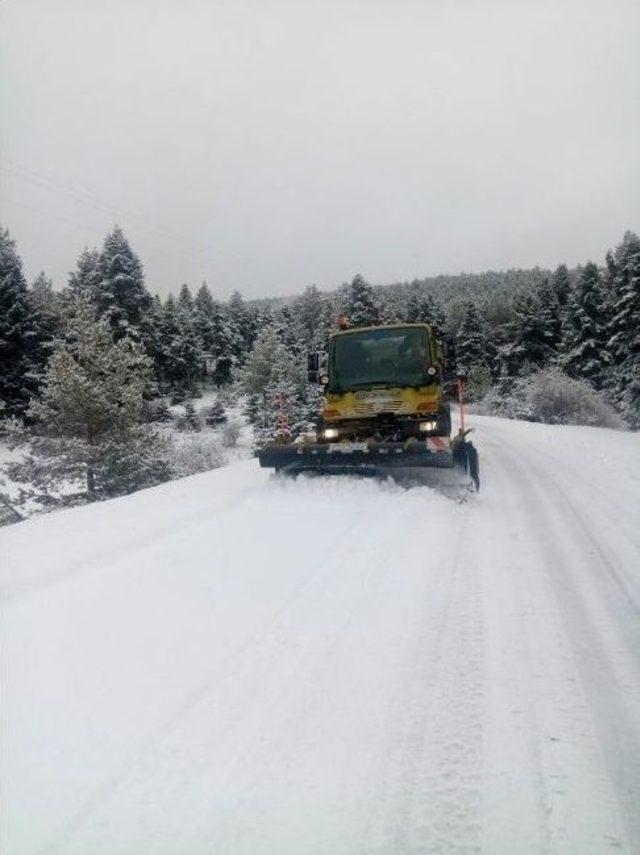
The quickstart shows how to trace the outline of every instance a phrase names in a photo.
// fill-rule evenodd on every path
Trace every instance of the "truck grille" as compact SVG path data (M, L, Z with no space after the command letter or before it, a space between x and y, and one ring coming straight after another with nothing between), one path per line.
M354 411L356 415L363 416L373 416L379 413L386 412L397 412L401 410L403 405L402 399L391 399L389 400L380 400L373 402L357 401L354 405Z

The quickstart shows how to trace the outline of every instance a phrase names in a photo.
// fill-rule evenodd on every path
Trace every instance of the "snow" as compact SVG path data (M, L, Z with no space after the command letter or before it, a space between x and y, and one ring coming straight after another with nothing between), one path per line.
M252 425L248 423L244 413L244 398L225 404L226 423L235 422L240 428L237 442L230 446L224 442L225 424L215 427L208 426L205 421L205 412L219 397L219 391L207 389L203 392L200 398L190 400L201 421L201 430L193 433L180 431L173 423L153 423L153 429L170 439L174 447L173 463L175 467L174 477L179 478L197 471L204 471L251 458L253 454L254 439ZM7 445L0 441L0 496L4 495L18 507L20 516L27 517L41 513L45 510L35 497L17 506L20 492L32 488L32 484L12 480L3 469L8 464L18 462L23 458L24 452L9 449ZM66 482L56 495L77 493L78 483ZM184 416L184 404L178 404L168 407L174 416Z
M110 855L371 853L634 853L640 834L640 671L638 657L640 590L640 436L595 428L554 427L472 415L482 460L483 493L462 506L426 488L355 478L277 478L248 460L116 500L39 517L0 530L0 589L2 593L2 799L0 850L5 855Z
M0 442L0 493L4 493L9 500L16 500L19 495L21 486L25 486L8 478L3 472L4 467L9 464L17 463L21 460L22 456L18 451L9 449L6 444Z

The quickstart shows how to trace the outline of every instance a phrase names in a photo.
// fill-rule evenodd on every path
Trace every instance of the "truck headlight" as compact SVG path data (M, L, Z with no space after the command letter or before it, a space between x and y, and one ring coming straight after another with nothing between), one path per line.
M325 439L334 439L338 437L339 433L338 429L334 428L327 428L323 430L323 435Z
M428 432L436 429L437 423L436 421L425 421L419 423L419 430L422 432Z

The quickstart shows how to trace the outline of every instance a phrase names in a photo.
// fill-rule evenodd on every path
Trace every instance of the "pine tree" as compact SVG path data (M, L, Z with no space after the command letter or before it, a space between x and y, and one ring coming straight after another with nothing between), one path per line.
M232 358L236 366L242 366L246 360L253 346L258 329L257 314L248 307L240 293L235 290L230 299L227 310L228 324L230 332L230 349Z
M616 249L615 254L608 253L607 277L609 281L608 296L611 317L608 330L608 345L611 355L612 364L614 368L624 365L627 361L639 328L640 313L638 306L639 295L637 291L637 260L640 255L640 239L631 232L626 232L622 242Z
M276 315L273 322L281 341L287 350L295 359L299 359L303 348L300 340L297 326L291 309L285 304Z
M541 366L557 358L562 338L562 323L565 312L566 302L563 306L556 283L546 278L539 287L538 294L538 305L537 309L546 348L543 348L541 354L542 362L536 363Z
M217 397L214 402L205 413L205 421L208 426L212 427L216 427L228 421L223 404Z
M322 345L324 340L323 331L323 301L321 293L315 284L306 288L302 295L294 304L294 314L298 321L299 336L303 346L308 350L318 350Z
M270 325L261 330L241 374L241 379L245 392L250 395L263 394L275 377L275 366L289 358L274 326Z
M216 317L220 315L220 308L214 301L206 282L203 282L195 297L192 317L193 329L203 351L203 368L205 375L210 375L215 381L218 367L216 333L214 324Z
M98 263L100 281L97 293L97 303L100 315L108 320L116 339L126 335L140 341L144 317L151 309L151 297L145 286L142 266L140 260L131 248L121 228L116 226L105 239Z
M89 299L97 304L100 291L101 274L100 267L100 255L97 250L89 250L86 246L78 259L75 271L69 274L67 290L71 297Z
M23 415L28 405L30 396L38 389L38 376L42 366L42 343L45 336L42 327L42 321L33 302L30 300L20 258L7 229L0 227L0 418L12 415Z
M614 400L631 426L640 428L640 240L632 232L627 232L622 242L617 248L615 254L615 269L610 296L611 318L609 325L607 347L611 355L611 368L608 384Z
M199 312L208 318L212 313L214 308L214 300L208 285L206 281L203 280L194 300L194 307L195 311Z
M557 303L559 304L561 312L564 312L568 302L571 291L571 280L567 266L561 263L556 269L553 276L552 281L553 288L555 292Z
M390 293L385 289L378 289L374 291L374 296L379 308L379 322L383 324L391 324L400 323L405 320L405 309L404 302L398 299L397 295Z
M210 354L213 352L215 344L212 325L212 318L214 311L214 302L210 290L204 281L199 289L193 304L193 311L192 315L194 331L204 351Z
M149 390L153 395L157 394L157 384L162 385L163 357L165 344L163 340L163 331L162 327L163 311L162 302L159 295L154 295L151 300L149 308L142 316L140 331L140 339L147 354L152 360L154 366L155 388Z
M458 370L469 372L478 363L485 362L486 356L485 347L486 335L483 320L475 303L468 301L461 325L456 338L456 360Z
M140 346L126 336L114 343L109 323L104 319L96 319L94 307L87 301L74 302L74 311L68 322L66 338L56 340L43 380L40 395L31 402L28 413L35 429L22 439L28 438L30 450L24 461L12 467L12 476L31 482L46 497L70 482L78 487L77 497L93 499L129 492L168 479L170 472L167 443L142 421L144 414L144 390L152 369L151 362Z
M191 323L178 309L174 297L170 294L165 301L159 325L161 345L159 357L159 373L163 389L172 394L172 400L177 401L199 393L199 382L202 374L203 360L202 350Z
M616 293L616 281L618 274L618 266L612 251L608 250L605 256L605 265L603 277L603 301L607 327L611 329L613 317L615 313Z
M507 326L506 333L507 342L499 350L497 357L497 373L502 376L513 377L523 376L548 363L553 354L546 317L542 310L540 299L536 294L529 292L519 294L514 300L512 307L512 316Z
M191 318L194 312L194 301L189 287L186 283L181 286L179 293L177 304L178 310L180 312L188 318Z
M234 362L232 347L233 336L228 317L218 301L214 301L211 317L211 333L213 344L211 350L214 362L214 368L211 376L216 385L225 385L231 382L231 373Z
M414 292L408 299L404 313L404 319L409 323L429 323L438 329L442 329L445 321L442 308L431 294L423 294L419 292Z
M373 290L359 273L353 279L350 284L346 287L343 299L342 312L348 319L352 326L356 327L377 324L380 319L380 312L379 307L376 303Z
M245 392L249 397L248 413L254 425L258 442L280 436L285 423L288 438L294 438L309 428L309 408L308 385L303 366L288 351L282 342L273 324L261 330L241 374L241 381Z
M192 402L189 399L184 406L184 414L178 419L177 426L179 430L186 432L201 432L201 423L196 413L195 408Z
M624 370L620 384L616 390L617 394L617 404L625 420L629 427L635 430L640 430L640 365L636 359L628 365Z
M51 351L53 341L63 328L65 313L64 301L62 295L54 291L52 282L42 271L34 280L28 289L28 296L31 314L38 326L38 345L35 356L39 371L43 371Z
M606 349L606 330L604 322L602 281L598 267L592 262L588 262L582 270L579 281L570 294L563 330L560 363L566 372L572 377L589 381L596 388L601 388L607 373L609 355Z

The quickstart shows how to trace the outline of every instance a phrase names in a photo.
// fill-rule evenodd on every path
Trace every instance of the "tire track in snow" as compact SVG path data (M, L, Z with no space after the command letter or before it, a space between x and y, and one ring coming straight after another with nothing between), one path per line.
M520 572L513 558L518 554L518 532L513 519L518 506L509 490L503 489L490 451L483 447L485 465L489 462L492 470L485 490L474 510L467 552L468 560L475 563L482 582L486 693L484 699L484 741L481 765L483 776L482 810L483 818L481 849L494 855L541 855L550 851L549 802L543 759L543 728L533 689L540 651L531 636L531 626L522 616L531 613L534 599L531 575Z
M292 754L291 733L313 729L318 712L314 702L319 687L331 685L334 663L344 660L345 648L357 636L356 627L361 612L366 611L371 602L380 601L386 581L402 570L412 550L406 542L401 547L397 542L397 520L390 518L377 534L380 539L368 544L369 561L363 562L362 555L358 555L358 563L365 567L367 575L366 586L353 598L355 590L350 590L352 600L345 611L344 586L338 583L334 588L336 614L343 613L335 628L325 635L323 645L318 649L318 639L313 639L293 665L289 674L310 689L310 697L305 699L306 692L299 690L284 702L280 697L265 711L269 719L276 711L282 719L276 738L280 744L277 764L272 763L274 758L261 760L253 756L257 744L251 740L245 743L244 750L252 755L255 773L248 785L249 793L260 787L268 788L270 782L280 777L289 762L293 767L299 760ZM267 824L268 816L253 802L243 806L244 799L239 797L235 809L229 809L222 825L214 812L209 815L210 828L217 829L206 841L211 850L229 854L254 852L239 829L247 825ZM336 838L335 832L329 830L323 850L348 854L361 850L361 844L352 839ZM333 575L345 572L347 568L339 559L332 569ZM320 851L321 843L310 849L301 841L295 851ZM304 839L306 830L303 825L299 830L300 841ZM281 851L276 849L261 847L260 852ZM351 557L353 551L349 548L344 558ZM283 653L286 660L290 658L285 649ZM377 758L375 753L371 762L375 765ZM358 832L358 840L362 838L362 832ZM232 771L226 780L231 781ZM337 826L340 821L334 816ZM395 560L390 561L391 552ZM403 501L401 494L397 500Z
M511 449L501 448L500 453L513 481L527 497L527 513L534 531L541 533L536 546L544 559L541 566L545 571L573 651L573 659L600 741L600 757L609 777L625 827L629 852L634 851L632 841L640 841L640 818L637 807L640 790L640 761L639 716L632 714L629 700L631 684L621 684L617 678L618 667L623 663L611 659L613 649L609 632L605 642L602 617L598 620L586 604L584 584L579 583L587 571L594 577L593 554L588 548L593 542L593 536L585 527L566 492L549 490L549 482L555 482L544 469L524 466L521 458L517 459ZM603 572L594 581L601 588L608 575L614 588L613 602L620 604L620 583L602 549L599 545L596 551ZM614 834L608 844L603 841L603 848L620 849L623 845ZM614 636L618 631L618 615L607 623ZM638 683L636 678L634 694L638 697Z
M623 599L625 607L630 607L636 616L640 613L640 592L637 584L631 579L626 567L618 568L620 562L612 560L607 553L607 550L595 533L598 529L599 521L597 515L588 512L590 525L587 525L584 519L585 508L577 510L572 501L571 497L558 479L553 475L546 473L546 481L553 486L558 495L562 497L562 504L567 513L573 515L573 529L578 528L584 540L588 542L596 553L602 566L606 569L607 573L619 590L620 595L617 600ZM618 557L621 551L616 547L615 550ZM550 494L547 488L546 493ZM633 568L629 566L629 571Z
M395 699L386 726L398 739L377 772L381 783L376 808L384 805L381 818L371 817L369 835L373 838L367 853L383 853L460 855L480 852L481 760L482 747L484 674L483 659L483 623L480 605L480 584L476 569L465 554L470 506L458 509L456 520L460 523L451 533L455 545L447 557L430 553L427 561L436 559L438 572L431 571L431 578L445 584L435 592L435 601L424 607L422 630L413 651L414 668Z

